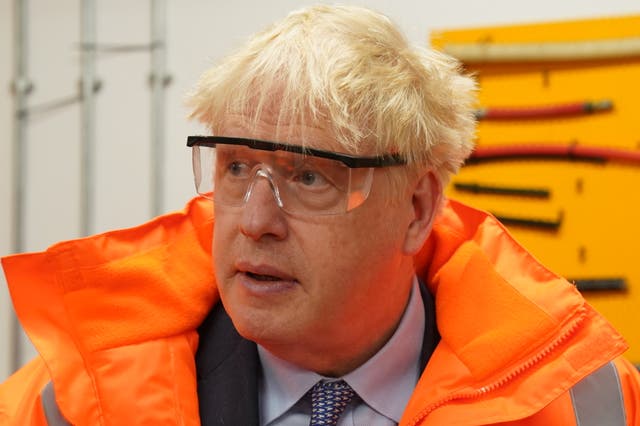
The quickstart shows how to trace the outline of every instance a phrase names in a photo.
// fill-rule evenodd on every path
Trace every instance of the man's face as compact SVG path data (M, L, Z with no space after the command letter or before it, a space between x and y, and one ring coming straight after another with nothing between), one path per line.
M413 272L412 257L404 252L407 229L415 215L411 192L394 197L384 168L375 171L371 192L364 204L347 213L327 216L296 216L286 213L278 207L267 179L257 178L250 197L243 207L215 206L215 227L213 245L217 283L223 304L241 335L262 345L276 355L305 368L327 374L338 374L357 367L382 346L394 331L407 303ZM280 125L281 134L289 136L277 141L300 146L303 134L308 146L326 150L341 151L332 137L322 129ZM265 121L250 130L232 117L225 121L220 135L268 140L275 140L276 126Z

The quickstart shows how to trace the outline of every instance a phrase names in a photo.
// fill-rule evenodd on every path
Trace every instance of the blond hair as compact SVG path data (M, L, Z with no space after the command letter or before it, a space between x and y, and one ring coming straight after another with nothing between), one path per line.
M475 127L473 114L476 86L473 79L462 74L458 62L445 54L424 48L412 47L386 16L361 7L319 5L289 14L286 18L254 36L239 50L203 74L189 101L192 108L191 116L203 122L216 134L226 115L236 113L255 125L266 111L276 111L277 124L293 122L325 128L347 152L398 153L417 169L432 168L444 185L459 168L472 150Z

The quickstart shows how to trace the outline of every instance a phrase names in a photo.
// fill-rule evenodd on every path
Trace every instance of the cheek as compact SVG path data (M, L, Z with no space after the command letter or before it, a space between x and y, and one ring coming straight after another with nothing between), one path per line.
M216 277L221 284L229 271L233 256L232 254L234 235L233 231L235 228L231 220L223 215L217 215L215 220L214 233L212 243L213 264L216 276Z
M401 253L402 241L399 223L391 223L383 218L373 216L369 218L353 215L348 221L342 220L312 229L301 230L291 234L299 236L304 234L308 238L301 238L300 245L303 249L306 264L313 275L307 275L312 281L319 281L318 286L338 286L338 295L343 295L351 289L353 281L365 281L374 282L385 279L381 274L386 275L386 271L395 267Z
M311 327L322 327L323 332L335 332L335 328L345 328L344 333L349 329L360 334L359 339L373 330L386 325L389 317L397 313L397 306L405 302L397 298L402 295L392 290L396 285L396 280L401 276L400 271L402 257L396 233L385 230L386 224L372 226L363 226L363 222L355 222L314 230L314 245L307 241L305 261L309 268L305 272L306 290L310 296L309 303L299 318L305 318L304 323ZM351 327L343 327L347 322Z

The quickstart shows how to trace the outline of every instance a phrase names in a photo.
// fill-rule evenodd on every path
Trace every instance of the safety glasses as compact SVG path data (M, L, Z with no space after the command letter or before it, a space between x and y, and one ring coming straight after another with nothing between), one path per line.
M295 215L333 215L346 213L361 205L367 199L372 185L374 169L405 164L404 159L394 154L371 157L361 157L299 146L259 140L216 136L188 136L187 146L192 147L194 179L198 193L215 200L216 204L234 207L243 207L262 178L269 185L278 206L287 213Z

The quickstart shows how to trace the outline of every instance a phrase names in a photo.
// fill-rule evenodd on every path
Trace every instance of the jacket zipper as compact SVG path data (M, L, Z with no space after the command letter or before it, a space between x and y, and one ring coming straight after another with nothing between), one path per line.
M576 318L569 323L569 325L563 333L542 350L513 369L496 381L472 391L468 391L449 394L421 411L409 424L411 426L416 426L433 411L453 401L465 399L473 399L481 397L500 388L516 378L527 370L533 367L571 337L578 329L586 317L586 309L582 307Z

